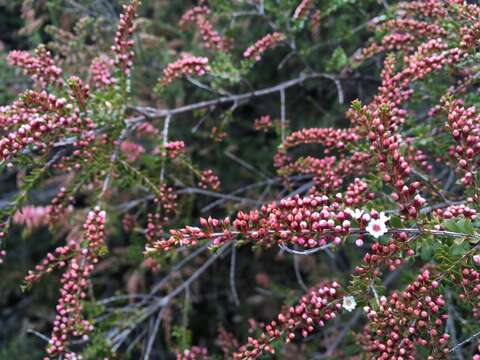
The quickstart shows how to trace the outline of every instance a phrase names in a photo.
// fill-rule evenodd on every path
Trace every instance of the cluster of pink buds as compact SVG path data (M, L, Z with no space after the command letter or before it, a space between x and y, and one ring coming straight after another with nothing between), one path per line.
M422 150L418 149L411 145L409 145L407 149L406 159L408 162L412 164L416 164L419 169L423 169L427 172L431 172L433 168L433 167L428 161L427 156Z
M92 60L89 70L90 76L90 84L94 87L100 89L107 87L115 83L115 79L111 73L111 67L113 64L112 60L106 56L101 56Z
M190 348L178 353L176 359L179 360L209 360L208 351L205 347L194 346Z
M161 269L161 265L155 259L151 257L145 257L142 264L142 267L149 270L153 273L155 274L159 273Z
M7 254L5 250L0 250L0 264L3 264L4 259L6 255Z
M450 131L457 145L450 147L450 155L454 156L458 161L458 165L464 174L462 180L465 185L471 185L474 181L478 166L477 163L479 161L478 156L480 153L480 116L475 107L465 108L461 100L457 100L447 104L448 110L448 122L447 127Z
M460 47L463 49L470 49L475 47L478 42L480 38L480 24L477 22L472 23L474 24L463 25L460 31L462 38L461 42L460 43Z
M165 156L170 157L168 158L174 159L178 157L185 149L185 145L184 141L172 141L165 144L164 143L165 152Z
M390 271L393 271L403 264L405 260L403 256L404 254L408 257L415 255L414 251L411 247L410 241L411 239L406 232L401 232L399 233L394 233L389 241L385 244L378 242L373 243L369 252L364 256L362 265L355 268L355 272L361 275L363 279L374 279L381 275L379 268L382 266L387 266ZM378 229L382 234L386 229L382 229L380 224L372 221L372 233L376 230L374 227L381 227ZM363 237L360 235L357 245L363 244Z
M61 281L62 286L60 292L61 296L56 307L57 314L55 320L47 351L48 355L53 358L63 354L68 358L75 358L74 354L68 351L67 346L68 346L69 336L80 337L78 336L86 337L88 332L93 331L93 326L86 320L82 317L83 306L83 302L87 295L88 279L98 261L98 257L101 253L104 246L105 236L105 212L97 208L88 213L86 221L83 227L83 234L82 245L78 255L72 258L69 263L68 268L62 276Z
M307 16L308 11L309 11L312 4L312 1L310 0L302 0L298 6L296 8L293 15L293 19L295 20L302 19Z
M367 48L362 49L362 53L355 59L360 61L366 58L369 58L376 54L383 52L398 50L405 50L409 51L413 50L413 44L416 39L414 35L406 33L391 33L393 34L388 34L383 37L380 45L375 42L371 43Z
M240 346L238 341L233 334L227 331L222 327L220 327L218 331L217 343L218 345L221 349L224 354L224 358L227 359L232 357L233 352L237 350Z
M349 184L345 193L343 197L343 201L346 206L357 206L361 205L374 198L374 193L368 192L368 186L366 182L358 178L355 178L354 181Z
M447 219L456 218L462 216L468 219L473 220L477 219L477 211L474 209L462 204L459 205L451 205L444 209L435 209L434 211L435 215L443 219Z
M443 18L446 14L446 10L445 3L437 0L420 0L422 1L400 2L398 6L399 11L403 11L413 15L421 14L428 18L434 17Z
M210 14L210 9L206 6L197 6L187 11L182 17L179 23L180 27L185 27L186 23L195 22L199 29L203 39L204 46L208 49L227 50L228 47L226 43L222 38L218 32L214 30L213 26L207 18L207 15Z
M275 32L265 36L257 41L252 45L246 49L243 55L245 59L253 59L256 61L260 61L263 53L270 48L274 47L281 41L285 40L285 35L279 32Z
M362 51L362 57L369 57L380 52L395 50L403 50L407 53L415 51L417 42L427 39L431 39L420 45L420 47L435 47L435 43L442 45L436 50L443 49L447 46L441 42L440 38L445 36L446 32L442 27L432 22L416 20L412 18L405 18L400 15L398 19L392 19L382 23L373 24L382 30L387 30L388 32L382 39L381 44L373 43ZM410 15L416 15L414 12ZM424 52L422 49L420 52Z
M163 72L163 77L160 81L160 84L167 85L171 83L175 80L183 76L189 76L191 75L202 76L211 70L209 64L208 58L204 57L196 57L186 53L183 57L174 62L167 65Z
M163 243L163 226L161 225L162 221L161 215L158 213L154 214L150 213L147 216L147 224L145 232L145 237L148 244L146 252L148 253L155 244L159 243Z
M62 83L62 69L55 65L50 52L42 45L35 50L35 56L25 51L11 51L7 58L8 64L22 68L26 74L30 76L35 82L42 87L51 84L58 84Z
M155 213L149 213L147 218L146 239L150 247L155 247L155 244L164 244L163 233L164 235L163 226L171 217L175 212L177 208L177 194L173 188L166 185L167 184L161 183L159 191L159 195L153 200L157 208Z
M128 162L133 162L137 160L141 155L145 153L145 150L142 145L137 144L129 141L126 141L122 142L120 147L122 152L126 157Z
M190 9L186 12L183 15L179 22L179 26L183 28L184 27L190 22L195 22L198 17L203 16L209 15L211 11L210 10L207 6L197 6Z
M59 98L45 92L27 91L22 97L5 110L1 117L6 128L11 127L9 134L3 137L0 141L0 159L4 160L8 159L21 151L27 147L36 147L40 149L44 149L68 134L78 134L84 131L87 132L94 128L94 124L92 120L87 117L81 117L78 108L74 108L71 104L67 104L65 98Z
M210 189L214 191L219 191L220 189L220 181L217 175L214 174L213 170L209 169L202 171L198 186L203 189Z
M158 205L164 213L165 215L169 215L174 214L177 208L177 200L178 196L173 187L168 186L164 183L161 183L159 190L159 195L154 199L154 203Z
M356 152L349 157L342 156L338 158L335 156L330 156L319 159L314 157L310 157L300 158L292 163L282 164L281 162L290 161L289 157L282 159L277 156L282 152L277 152L275 166L280 165L278 172L281 176L287 176L296 173L309 174L313 174L313 179L316 186L309 191L313 194L318 193L326 194L337 191L342 185L345 178L350 175L359 175L364 173L365 165L371 158L370 154L366 153Z
M321 144L325 149L324 153L329 154L332 149L343 150L347 144L352 144L360 140L360 136L352 129L319 128L307 128L294 132L288 136L281 146L285 150L304 144Z
M143 122L136 127L135 130L138 135L158 135L160 131L151 124L147 122Z
M317 187L324 194L335 190L342 186L344 178L352 174L358 175L364 172L365 164L370 161L370 153L355 152L348 157L344 154L347 149L347 145L352 144L358 141L360 137L354 129L314 128L309 128L294 132L287 137L277 152L274 159L274 164L278 169L278 173L283 176L291 175L295 173L313 174L316 187L310 191L313 193L318 192ZM328 156L321 159L309 156L295 161L286 153L292 148L306 144L321 144L323 153L328 155L335 151L340 154L337 156Z
M66 215L69 210L70 205L73 204L74 200L73 196L68 196L66 187L62 187L57 194L51 201L48 207L48 213L49 225L53 227L56 223L64 220Z
M16 211L12 219L15 224L22 225L26 227L30 231L39 228L39 227L48 225L49 219L50 207L38 206L26 206Z
M56 269L59 269L65 267L70 259L76 254L76 249L71 246L67 245L65 246L57 247L53 253L48 253L44 260L40 264L36 265L35 270L29 270L27 275L24 280L28 287L32 283L37 281L44 275L52 272Z
M404 359L413 360L418 358L418 346L428 349L429 359L447 359L449 335L443 331L448 316L445 310L445 301L438 288L440 284L433 279L429 271L425 270L422 274L401 293L395 292L388 298L384 297L379 298L379 308L366 308L369 321L365 329L363 343L365 351L374 359Z
M441 27L435 23L420 21L410 18L406 18L402 19L392 19L385 22L385 23L381 25L390 31L393 30L398 30L409 33L413 34L417 37L421 37L432 38L442 37L446 35L446 31Z
M233 222L228 218L221 220L211 218L205 219L200 219L201 228L189 226L179 230L170 230L171 235L170 239L161 239L148 247L147 252L160 251L167 251L176 246L196 246L199 241L208 240L212 241L213 245L220 245L229 241L236 235L241 234L244 240L256 245L268 248L275 245L281 245L298 246L305 249L309 249L333 244L338 246L342 241L342 236L349 235L351 224L350 220L351 216L348 212L341 210L341 205L336 202L331 203L327 196L313 195L311 196L286 198L269 204L263 205L260 211L254 210L247 213L240 211Z
M460 286L462 290L459 296L460 298L468 303L472 306L473 310L473 314L475 318L480 318L480 306L478 302L478 298L480 295L480 272L471 268L464 268L461 273ZM480 261L478 263L480 266Z
M301 298L298 303L286 309L279 314L276 319L267 324L261 324L261 332L259 336L255 338L249 337L247 344L240 347L239 351L233 354L233 359L255 359L261 357L263 353L275 354L275 350L271 343L285 335L287 343L294 341L298 332L304 338L315 331L324 327L326 322L335 318L337 314L341 311L342 305L339 301L341 297L339 289L340 285L335 282L331 282L333 283L320 285L310 289L308 293Z
M269 115L264 115L254 121L254 126L255 130L260 131L267 132L273 125L271 119Z
M111 49L116 55L115 62L115 66L121 70L125 75L129 74L133 64L134 53L131 49L135 43L131 38L134 31L134 21L140 2L139 0L132 0L130 4L126 5L123 5L123 12L120 16L118 27L114 39L114 44Z

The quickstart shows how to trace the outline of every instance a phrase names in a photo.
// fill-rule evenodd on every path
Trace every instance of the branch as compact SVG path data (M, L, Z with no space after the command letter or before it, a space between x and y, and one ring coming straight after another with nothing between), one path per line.
M144 115L128 120L131 122L141 122L147 117L155 117L159 118L183 113L206 108L215 107L219 105L230 103L236 103L254 98L268 95L274 93L284 91L289 88L303 83L308 80L323 77L331 79L330 75L319 73L313 73L311 74L302 74L297 78L283 82L271 87L242 94L221 97L216 99L200 102L172 109L158 109L147 107L140 107L130 108L143 114Z

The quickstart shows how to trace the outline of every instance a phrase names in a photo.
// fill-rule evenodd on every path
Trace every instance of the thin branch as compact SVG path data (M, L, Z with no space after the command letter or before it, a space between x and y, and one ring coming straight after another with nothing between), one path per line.
M308 80L323 77L327 77L326 74L316 73L310 74L302 74L297 78L280 83L274 86L242 94L226 96L211 100L196 103L172 109L158 109L146 107L135 107L134 109L144 114L143 116L130 119L129 122L139 122L143 121L146 115L153 117L165 117L169 115L175 115L187 112L189 112L205 108L211 108L219 105L244 101L253 98L260 97L285 90L291 87L296 86L305 82Z
M158 331L160 323L165 311L166 307L163 307L159 312L155 320L152 333L149 337L149 339L147 345L146 352L145 350L144 360L149 360L150 358L150 354L152 350Z
M329 248L333 247L333 244L330 244L322 246L307 250L301 250L303 251L292 249L282 244L279 245L280 248L288 253L296 255L311 255L318 252L323 251Z
M265 179L270 179L268 176L261 171L257 169L252 165L241 159L227 150L224 152L226 156L236 162L256 175L259 175Z
M49 338L41 333L33 329L27 329L27 333L30 334L31 334L47 342L48 343L50 342L50 338Z
M170 113L169 115L167 115L165 119L164 126L162 134L162 146L164 147L168 140L168 135L171 117ZM166 154L164 154L162 161L160 176L160 182L162 183L164 179L165 171L166 158Z
M283 87L280 91L281 107L281 140L283 144L285 140L285 130L286 122L286 107L285 90Z
M240 306L240 302L238 294L236 287L235 277L236 265L236 241L233 241L232 244L231 260L230 265L230 287L233 300L236 306Z
M207 190L197 188L193 188L189 187L177 191L178 194L197 194L209 196L217 198L226 200L239 202L244 203L255 204L258 202L257 201L253 199L235 196L234 195L218 193Z
M294 265L294 269L297 281L299 285L302 289L303 291L308 292L308 288L305 283L301 274L300 266L299 261L299 257L298 255L294 255L293 258Z
M468 338L459 343L453 347L449 350L449 353L451 353L455 351L459 348L475 339L476 338L480 336L480 331L479 331L475 333Z

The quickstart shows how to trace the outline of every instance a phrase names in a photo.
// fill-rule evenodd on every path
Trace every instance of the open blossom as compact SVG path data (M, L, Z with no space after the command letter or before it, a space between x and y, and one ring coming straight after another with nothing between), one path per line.
M364 210L360 209L352 209L348 208L344 211L351 215L352 218L357 220L361 218L364 213Z
M342 307L344 309L348 311L349 312L353 311L356 307L356 301L354 297L352 296L347 296L343 298Z
M378 238L388 232L388 228L386 225L386 221L388 221L390 217L386 217L384 213L382 212L381 211L379 219L371 219L368 224L366 228L366 231L371 235L376 238Z
M178 78L185 75L191 75L202 76L206 74L210 69L208 58L204 57L196 57L186 53L183 57L174 62L167 65L163 72L163 77L160 81L161 85L165 85L169 84Z
M261 55L268 49L274 46L285 39L285 35L279 32L275 32L265 36L246 49L243 55L245 59L254 59L258 62L261 58Z

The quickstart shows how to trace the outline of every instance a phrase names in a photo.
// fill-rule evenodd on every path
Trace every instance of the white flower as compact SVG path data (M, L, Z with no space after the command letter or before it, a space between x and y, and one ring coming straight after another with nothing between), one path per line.
M353 311L356 307L356 305L357 305L354 297L352 296L347 296L343 298L343 302L342 307L349 312Z
M353 210L349 208L345 209L345 211L353 218L357 220L360 219L364 212L364 210L360 209L355 209Z
M381 220L383 219L371 219L366 228L366 231L371 235L377 239L378 238L388 232L388 229L385 223L386 222Z
M380 212L379 216L379 220L380 220L385 223L389 220L390 220L390 217L387 217L384 212Z

